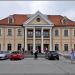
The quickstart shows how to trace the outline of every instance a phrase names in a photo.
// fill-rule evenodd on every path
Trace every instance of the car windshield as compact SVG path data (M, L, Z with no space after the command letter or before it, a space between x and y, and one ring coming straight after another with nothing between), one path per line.
M0 54L9 53L6 51L0 51Z
M50 51L50 53L58 53L55 51Z
M11 53L13 54L17 54L21 52L16 51L14 52Z

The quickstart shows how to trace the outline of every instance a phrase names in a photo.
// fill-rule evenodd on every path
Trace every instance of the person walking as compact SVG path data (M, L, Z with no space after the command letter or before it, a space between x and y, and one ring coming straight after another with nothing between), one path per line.
M74 64L74 57L75 51L72 49L70 53L71 63L72 64Z
M48 50L46 47L45 52L45 58L47 58Z
M38 57L38 50L36 48L34 55L34 59L37 59Z
M22 48L23 55L25 53L24 50L24 48Z

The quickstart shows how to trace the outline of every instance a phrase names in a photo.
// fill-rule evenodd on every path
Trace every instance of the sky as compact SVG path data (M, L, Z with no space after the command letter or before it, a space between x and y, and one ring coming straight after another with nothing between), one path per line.
M74 21L75 21L75 1L0 1L0 19L2 19L10 15L17 14L34 14L38 11L39 11L43 14L52 15L60 15L65 16Z

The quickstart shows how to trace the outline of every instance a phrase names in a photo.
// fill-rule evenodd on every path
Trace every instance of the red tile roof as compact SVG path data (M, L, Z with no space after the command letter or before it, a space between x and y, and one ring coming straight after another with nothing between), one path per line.
M61 25L62 24L61 21L63 18L62 16L58 15L48 15L48 19L52 21L54 24L55 25Z
M55 26L67 26L65 25L70 26L75 26L75 22L70 20L70 19L67 18L67 20L63 25L62 20L65 18L63 16L59 15L48 15L48 19L52 21L53 22Z
M12 25L20 25L24 23L22 22L24 22L28 19L27 15L19 15L21 14L17 15L19 14L15 14L13 15L12 15L14 19L14 24ZM0 21L0 25L4 25L2 24L7 25L10 24L8 22L8 18L8 17L1 20Z
M75 26L75 22L70 20L70 19L67 18L67 20L63 25L61 21L65 18L64 17L60 15L48 15L48 19L55 25L53 26L66 26L64 25L69 26ZM14 19L14 21L13 25L21 25L30 18L27 17L27 15L15 14L13 15L12 15ZM0 21L0 25L9 25L8 21L8 17L6 18L5 18L1 20Z

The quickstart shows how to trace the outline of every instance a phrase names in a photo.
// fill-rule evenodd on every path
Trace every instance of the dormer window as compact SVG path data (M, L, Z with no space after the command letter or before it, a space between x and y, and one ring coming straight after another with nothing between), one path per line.
M61 21L63 25L64 24L68 21L68 19L65 15L64 17Z
M13 17L11 16L9 16L8 21L9 24L12 24L14 21Z

